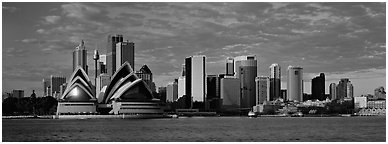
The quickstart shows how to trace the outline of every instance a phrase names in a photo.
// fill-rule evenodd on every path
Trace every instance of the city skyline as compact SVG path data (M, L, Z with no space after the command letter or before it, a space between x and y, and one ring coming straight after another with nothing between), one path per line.
M327 94L329 83L337 83L342 78L350 78L354 87L354 96L370 93L376 88L385 84L385 3L239 3L86 3L3 3L3 92L15 89L23 89L28 96L34 88L38 95L42 95L42 79L50 75L63 75L68 78L72 72L72 52L81 40L85 40L85 45L88 52L89 77L94 80L93 50L97 48L101 54L106 54L108 34L123 34L124 38L136 43L135 54L135 67L141 67L144 63L152 70L156 86L164 86L180 76L185 57L193 55L207 55L207 74L218 74L225 73L225 60L229 57L234 57L246 55L256 55L258 62L258 75L270 76L268 68L272 63L278 63L282 67L281 71L285 72L288 65L303 66L304 93L311 93L311 79L322 72L326 75L325 89ZM281 73L281 88L286 89L286 73Z

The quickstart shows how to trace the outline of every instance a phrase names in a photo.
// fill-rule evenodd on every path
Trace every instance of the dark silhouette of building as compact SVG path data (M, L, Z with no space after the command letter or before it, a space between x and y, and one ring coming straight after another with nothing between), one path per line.
M269 100L271 101L276 99L280 97L281 85L281 70L280 66L276 63L275 63L270 66L270 96L269 94L270 99Z
M207 95L206 99L205 108L208 109L216 110L220 109L221 106L220 101L220 76L216 75L208 75L207 78ZM233 72L233 69L232 70Z
M158 90L159 95L159 99L163 102L166 102L167 98L167 96L166 91L167 93L167 88L165 87L159 87Z
M312 79L311 86L312 94L311 98L312 100L316 99L321 101L326 99L325 94L325 77L324 73L320 73L320 75Z
M153 75L151 71L147 65L143 65L140 69L140 70L136 72L136 75L145 82L146 82L146 83L150 88L152 92L155 92L156 90L155 86L153 82Z
M106 58L106 62L107 72L109 76L113 76L112 75L116 70L116 44L119 42L123 42L123 36L118 34L119 35L114 36L110 35L108 37L107 51Z
M256 56L248 56L246 60L241 60L240 67L239 65L240 72L239 76L240 80L240 84L241 94L240 98L241 100L241 104L240 106L242 110L248 110L252 108L252 107L256 105L256 90L255 79L257 75L257 63Z
M337 99L352 98L353 96L353 87L350 80L347 78L342 78L344 79L340 79L339 84L337 86Z
M135 68L135 64L134 57L135 59L134 50L134 43L132 42L126 41L128 42L118 42L116 45L116 69L120 67L120 66L126 62L128 62L134 70Z

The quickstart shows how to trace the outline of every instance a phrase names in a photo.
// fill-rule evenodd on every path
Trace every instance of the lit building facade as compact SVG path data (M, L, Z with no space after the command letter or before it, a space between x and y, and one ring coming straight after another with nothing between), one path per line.
M234 73L234 59L229 57L226 59L226 75L232 75L233 77Z
M173 102L177 100L178 98L178 82L176 81L173 82L167 85L166 98L167 96L167 102Z
M233 69L234 67L234 76L237 78L239 78L240 74L240 71L241 61L247 60L248 58L249 57L256 57L252 55L249 56L240 56L234 58L233 60L234 64Z
M266 101L270 101L270 78L265 76L259 76L258 78L257 76L255 80L256 84L256 105L262 104Z
M241 60L239 66L240 71L239 76L238 76L240 80L241 98L241 108L244 109L249 109L256 105L256 92L255 79L257 75L257 63L256 56L252 55L254 56L249 56L245 57L248 59L244 60Z
M88 73L87 58L87 51L83 40L82 40L79 46L76 47L73 52L73 71L79 66L84 69L86 73Z
M116 35L110 35L108 36L108 40L106 58L106 62L107 74L111 76L113 75L113 74L116 70L116 44L119 42L123 42L123 35L119 35L120 34Z
M191 108L191 103L194 101L203 102L205 101L206 91L206 57L202 55L197 55L195 56L188 57L185 59L185 63L186 89L186 96L193 98L192 99L192 100L188 99L187 101L186 99L186 106Z
M274 100L282 96L280 95L281 87L281 67L276 62L269 67L270 69L270 83L269 87L270 91L269 98L270 101Z
M303 100L303 68L301 67L289 66L287 70L288 70L287 84L287 100L291 101L295 101L302 102Z
M326 99L325 94L325 77L324 73L320 73L320 75L312 79L311 83L312 97L311 99L313 100L316 99L321 101Z
M129 41L125 42L118 42L116 45L116 69L118 69L123 63L128 62L134 70L135 63L134 58L135 58L134 51L134 43L132 42L128 42Z

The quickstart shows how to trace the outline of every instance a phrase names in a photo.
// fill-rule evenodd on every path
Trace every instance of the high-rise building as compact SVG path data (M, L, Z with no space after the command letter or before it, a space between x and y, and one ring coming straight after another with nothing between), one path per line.
M303 101L303 68L301 67L289 66L287 72L288 70L287 87L287 100L292 101L299 101L299 102Z
M73 52L73 71L79 66L84 69L85 72L88 73L87 58L87 51L83 40L82 40L79 46L76 47Z
M97 74L99 75L105 73L107 73L106 62L106 55L100 55L100 59L98 61L98 65L97 70L98 68L98 73Z
M248 56L239 56L234 58L234 76L237 78L239 78L240 74L240 69L241 61L249 59L247 58L250 57L255 57L252 55Z
M13 90L12 95L13 97L18 98L19 98L19 99L24 97L24 90Z
M158 87L159 98L162 102L166 102L166 98L167 100L166 96L167 88L165 87Z
M240 107L240 80L234 77L225 77L220 80L220 94L222 101L222 107L225 109L239 109Z
M166 95L168 103L169 102L173 102L177 100L178 98L178 84L177 80L167 85L167 90Z
M281 98L284 100L288 99L287 98L287 90L286 89L282 89L281 92Z
M330 91L330 94L331 100L337 99L337 88L336 83L331 83L329 87Z
M190 104L194 101L203 102L205 101L206 91L206 57L202 55L197 55L195 56L188 57L185 59L185 63L186 89L186 96L193 98L192 99L192 100L188 99L186 102L186 106L191 108L192 105Z
M337 86L337 99L350 98L354 97L353 96L353 87L351 83L348 78L342 78L341 80L340 78L339 84Z
M64 84L60 85L60 95L63 95L64 91L66 90L67 84L68 83L62 83Z
M117 69L123 64L127 61L131 66L134 70L135 68L135 64L134 57L135 59L134 50L134 43L132 42L126 41L128 42L118 42L116 45L116 69Z
M247 60L241 60L239 66L239 77L240 81L241 97L240 95L241 101L241 108L244 109L249 109L256 105L256 92L255 79L257 75L257 63L256 56L252 55L250 56L246 56Z
M108 38L107 50L106 59L107 74L111 76L113 75L113 74L116 70L116 44L119 42L123 42L123 35L119 35L113 36L115 35L109 35Z
M96 84L96 97L98 98L100 93L104 86L107 86L110 82L110 78L112 78L108 75L104 73L102 74L101 74L97 77ZM98 99L99 102L101 102L100 100L102 99Z
M276 99L280 97L281 85L281 69L279 65L280 64L274 63L269 67L270 69L270 86L269 84L270 92L270 96L269 94L270 99L269 100L271 101Z
M153 75L151 71L147 65L143 65L140 69L140 70L136 72L136 75L145 82L146 82L146 83L150 88L151 89L153 90L150 90L154 92L156 91L155 89L157 88L151 88L153 82Z
M234 59L229 57L226 59L226 75L234 75Z
M207 75L207 96L206 98L207 100L212 99L219 99L220 97L220 77L217 75Z
M55 76L51 75L50 78L50 83L51 81L50 86L51 86L50 88L50 92L51 96L54 96L52 97L57 98L61 96L60 93L60 86L65 83L66 83L66 77L60 76Z
M180 77L179 75L178 82L178 99L182 97L186 94L186 78L185 73L186 75L185 68L185 64L182 64L182 73Z
M312 95L311 99L316 99L321 101L326 99L325 94L325 77L324 73L320 73L320 75L312 79L311 83L311 87Z
M43 84L43 96L48 96L47 89L50 85L50 82L45 79L42 80Z
M262 104L266 101L270 101L270 78L265 76L259 76L255 78L256 86L256 105Z

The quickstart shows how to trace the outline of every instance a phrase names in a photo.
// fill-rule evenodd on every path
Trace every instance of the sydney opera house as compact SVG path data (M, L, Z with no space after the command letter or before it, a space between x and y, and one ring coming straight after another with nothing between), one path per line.
M161 101L153 98L152 93L148 85L136 75L128 62L126 62L119 68L118 68L111 78L110 83L102 88L101 92L96 95L95 89L84 70L80 67L76 68L70 78L67 87L58 103L57 114L59 115L90 114L106 114L117 115L121 114L134 115L162 115L164 110L160 107Z

